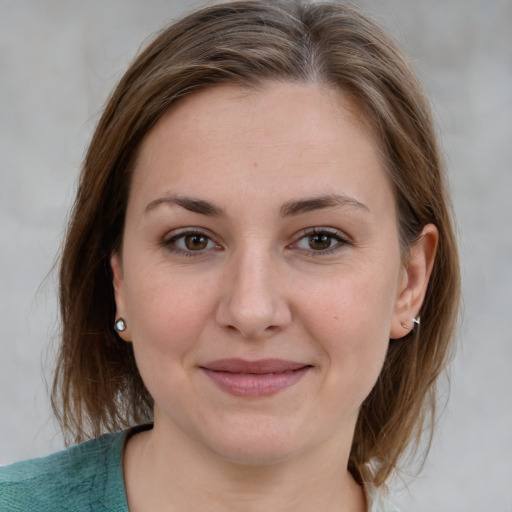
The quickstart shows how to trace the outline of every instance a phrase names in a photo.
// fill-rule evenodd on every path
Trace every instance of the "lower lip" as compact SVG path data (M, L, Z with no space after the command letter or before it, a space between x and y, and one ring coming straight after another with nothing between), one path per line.
M206 368L202 368L205 374L222 390L232 395L240 397L263 397L273 395L297 383L311 368L308 366L291 372L287 372L272 374L258 374L234 373L210 370Z

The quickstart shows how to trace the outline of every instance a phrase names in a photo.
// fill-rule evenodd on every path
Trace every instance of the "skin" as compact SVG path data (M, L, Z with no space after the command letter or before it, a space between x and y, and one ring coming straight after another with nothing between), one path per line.
M228 85L206 89L177 103L145 138L140 148L128 204L122 250L111 258L118 318L123 316L129 328L120 335L133 346L141 375L155 401L154 429L131 437L125 452L125 475L130 511L245 510L364 511L364 494L346 469L359 407L372 388L382 367L390 339L406 336L423 300L437 244L437 229L429 224L403 264L399 245L393 188L381 164L378 148L354 106L338 92L308 84L271 83L253 91ZM253 361L272 357L308 364L307 372L297 383L269 396L239 397L220 389L200 368L224 357Z

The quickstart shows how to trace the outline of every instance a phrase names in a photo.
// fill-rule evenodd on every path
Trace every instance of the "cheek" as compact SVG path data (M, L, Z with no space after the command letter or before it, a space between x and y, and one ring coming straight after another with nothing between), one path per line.
M330 338L339 336L346 337L346 342L366 339L368 333L385 333L385 338L389 339L389 332L397 290L397 280L385 273L373 272L371 274L352 269L348 272L342 272L340 276L304 283L303 287L296 292L296 296L306 299L301 301L302 316L307 317L310 324L323 331Z
M381 370L387 352L396 288L395 280L379 278L379 274L366 275L354 273L336 281L331 281L329 285L320 282L317 286L309 286L309 300L302 303L302 317L310 338L315 340L331 370L328 375L336 390L342 385L354 398L357 407L371 390Z
M132 331L132 341L138 369L147 389L157 404L165 404L169 410L181 411L182 399L194 401L190 393L189 380L199 348L198 341L201 337L212 308L213 299L203 281L186 279L182 273L165 271L146 271L138 274L139 278L127 283L129 315L133 324ZM180 390L178 395L171 390Z
M139 278L127 282L127 301L130 318L132 322L132 335L135 350L142 364L142 358L156 359L161 363L161 357L171 354L179 358L194 348L194 344L211 313L213 301L208 283L200 279L188 279L180 272L163 271L156 268L133 274Z

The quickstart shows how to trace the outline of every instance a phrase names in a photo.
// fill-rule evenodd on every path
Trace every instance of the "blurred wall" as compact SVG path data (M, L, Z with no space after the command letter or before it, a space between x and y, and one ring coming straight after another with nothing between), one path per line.
M401 0L366 0L358 3L372 11L404 43L434 104L451 176L459 225L463 266L464 316L460 333L460 348L451 370L452 382L449 405L441 419L428 462L420 476L404 489L401 480L394 487L394 498L404 512L443 512L512 511L512 330L507 326L511 308L512 254L512 2L508 0L431 0L420 2ZM54 275L47 276L55 261L81 160L105 98L141 44L163 24L185 10L200 6L201 2L158 0L68 0L0 0L0 414L0 464L48 453L62 447L46 396L57 332Z

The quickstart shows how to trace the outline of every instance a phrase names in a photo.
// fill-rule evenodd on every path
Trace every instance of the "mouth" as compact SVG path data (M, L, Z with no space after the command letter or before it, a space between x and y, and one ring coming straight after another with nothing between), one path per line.
M313 367L307 364L279 359L268 359L253 361L248 361L240 359L224 359L211 362L199 367L222 391L238 397L261 397L273 395L299 382Z

